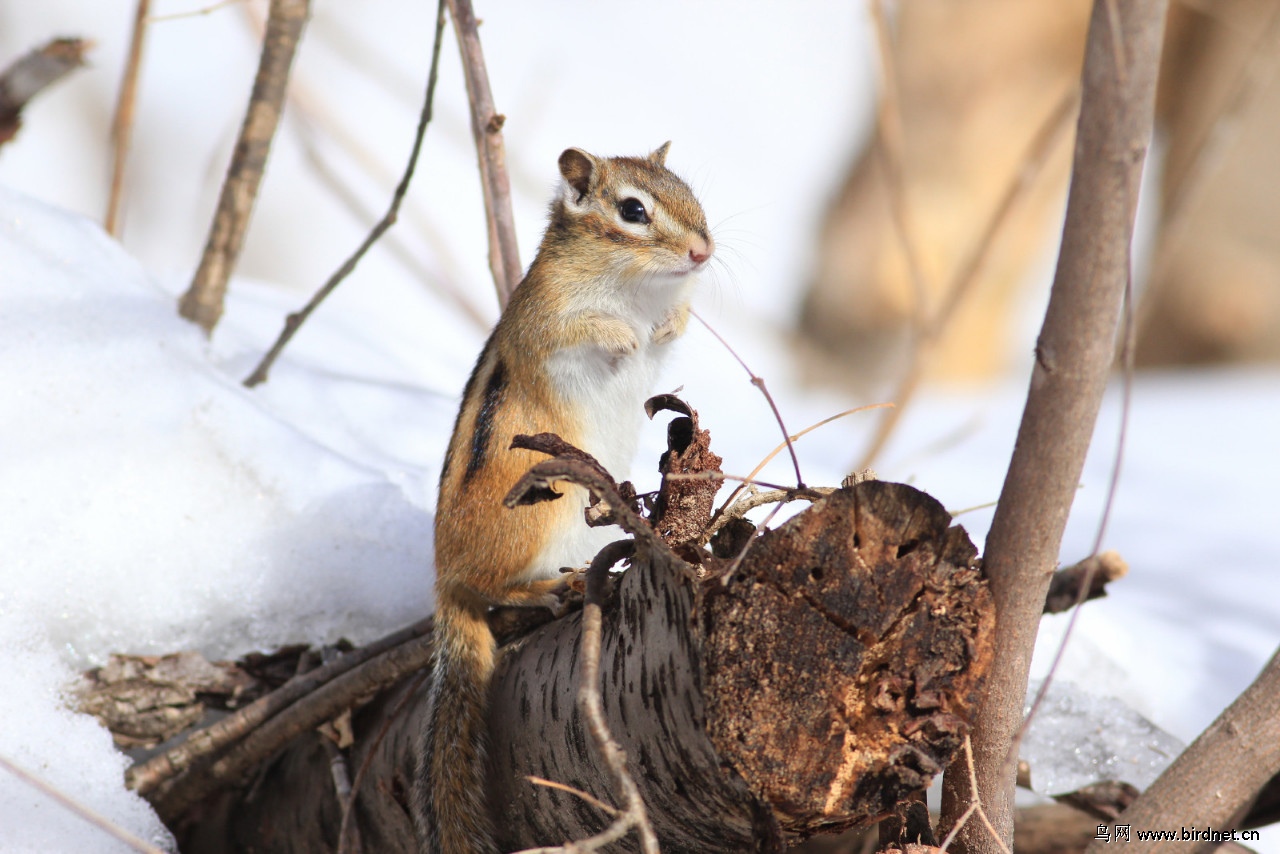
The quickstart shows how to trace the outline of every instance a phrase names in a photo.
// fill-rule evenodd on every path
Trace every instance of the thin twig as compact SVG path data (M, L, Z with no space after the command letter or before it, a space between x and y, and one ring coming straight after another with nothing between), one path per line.
M351 182L336 169L320 144L321 137L333 143L344 153L375 183L391 185L398 179L356 134L349 131L306 83L305 78L295 75L287 90L288 118L296 134L304 156L323 184L350 213L354 221L360 223L376 222L379 214L362 200ZM408 271L431 290L455 305L478 330L487 332L493 323L477 306L472 298L454 283L455 277L432 270L415 255L397 232L383 234L383 246L406 267ZM457 270L456 254L412 198L406 196L398 216L414 226L447 270ZM261 37L266 22L246 3L243 17L257 39ZM368 63L355 63L355 70L374 76ZM416 104L419 93L415 84L414 99ZM387 85L386 79L378 79L379 85ZM350 32L341 34L344 39L352 37Z
M266 33L254 86L200 263L189 287L179 302L179 315L198 324L210 335L222 315L228 282L239 255L283 106L289 73L308 14L310 0L271 0Z
M946 851L952 842L967 823L973 814L977 813L999 848L1005 854L1012 854L991 823L982 807L981 801L979 797L975 768L970 737L966 735L963 745L970 786L971 798L967 808L953 826L939 847L941 851Z
M447 0L459 44L471 113L471 123L478 157L488 229L490 266L500 302L503 308L522 276L511 202L510 181L505 161L505 151L502 130L506 117L496 112L478 34L478 24L470 0Z
M206 16L229 6L245 2L245 0L221 0L205 7L183 12L152 16L148 20L152 24L196 17Z
M4 756L0 756L0 767L32 787L40 791L63 807L127 845L134 850L143 854L164 854L163 850L139 838L120 827L101 814L67 795L45 781L15 764Z
M721 343L748 374L751 384L758 388L764 396L772 411L782 433L787 448L794 466L798 489L804 489L805 485L790 435L787 430L777 405L767 389L764 379L753 372L739 355L719 333L704 319L696 312L691 309L690 314L695 318Z
M40 92L70 72L83 66L85 53L93 46L93 42L77 38L60 38L51 41L19 58L0 72L0 147L14 138L21 126L21 114L27 103Z
M392 649L430 632L434 624L433 618L428 618L349 653L328 664L291 679L276 690L210 726L189 736L185 742L143 763L132 766L125 773L126 786L144 796L204 759L243 738L261 724L333 679Z
M291 88L290 105L299 108L291 113L304 156L322 183L359 223L371 221L378 215L360 197L354 188L329 161L317 141L318 129L312 126L313 116L301 116L307 110ZM488 331L492 321L484 315L469 296L456 286L450 275L433 269L414 254L409 245L393 231L383 235L383 245L415 278L456 307L477 330ZM405 219L414 221L416 228L426 236L438 260L445 256L445 268L450 266L448 262L449 248L433 234L425 219L409 199L404 208ZM340 139L339 145L346 146Z
M431 121L444 23L444 0L439 1L430 70L423 104L412 149L403 175L393 194L392 200L384 217L376 224L357 249L324 284L301 310L288 315L283 329L276 341L254 370L244 381L244 385L251 388L265 381L274 362L301 326L327 296L348 276L371 247L396 221L399 209L412 179L428 125Z
M114 237L119 235L119 211L123 192L124 174L134 120L138 82L146 31L148 27L150 0L137 0L130 45L111 130L111 144L113 160L109 196L104 225L105 230Z
M709 525L703 539L708 539L731 521L741 518L750 511L766 504L778 502L783 503L799 500L817 501L836 490L832 487L809 487L806 491L800 492L790 489L776 489L763 492L750 492L725 509Z
M799 497L804 497L809 494L820 497L824 494L822 490L831 489L827 487L792 487L712 470L699 472L678 473L670 473L664 476L670 480L726 480L738 482L748 485L786 492Z
M349 812L352 793L352 785L345 757L340 747L330 737L322 734L321 739L328 759L336 796L343 810L344 816Z
M974 288L999 235L1019 202L1031 188L1060 141L1068 131L1078 103L1079 89L1073 86L1061 98L1042 124L1021 157L1021 166L1011 178L975 243L957 268L935 313L919 330L910 365L891 398L896 406L881 418L875 434L856 469L869 468L891 437L919 386L933 350L959 308Z
M526 775L525 779L536 785L563 791L577 797L609 815L616 816L621 813L618 809L577 788L561 783L533 775Z
M893 403L877 403L849 409L823 419L797 432L789 437L790 441L794 443L807 434L819 428L851 414L883 408L892 407ZM762 459L750 473L745 480L750 481L788 445L784 442L779 444ZM713 522L737 496L746 484L745 482L734 489L722 504L713 517Z

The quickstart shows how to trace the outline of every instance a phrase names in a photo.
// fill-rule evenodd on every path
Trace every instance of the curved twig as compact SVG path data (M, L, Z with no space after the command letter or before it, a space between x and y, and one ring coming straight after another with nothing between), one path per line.
M766 399L782 432L784 440L794 466L798 489L804 489L806 485L801 474L800 467L791 439L776 403L767 389L764 379L753 372L727 341L696 312L691 310L690 314L700 322L729 352L748 374L751 384L758 388Z
M251 388L265 381L275 360L300 327L325 298L348 276L371 247L397 220L398 212L414 173L428 124L431 121L444 23L444 0L439 1L432 57L424 101L409 159L402 177L393 194L392 200L384 217L376 224L357 249L325 283L302 309L287 316L284 328L271 348L252 372L244 381L244 385Z
M587 571L579 664L580 680L578 702L591 737L624 796L625 808L615 811L614 821L600 833L586 839L573 841L562 846L527 849L519 854L573 854L596 851L620 839L634 828L639 835L644 854L659 854L656 836L647 818L645 806L634 781L626 768L626 757L608 729L601 698L599 669L602 632L602 605L609 569L619 561L634 553L634 540L620 540L605 546L592 561Z

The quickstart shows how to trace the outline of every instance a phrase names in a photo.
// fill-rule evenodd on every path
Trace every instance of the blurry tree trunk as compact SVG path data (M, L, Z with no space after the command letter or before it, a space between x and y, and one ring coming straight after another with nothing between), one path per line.
M1209 4L1172 4L1156 113L1168 141L1151 278L1145 294L1137 357L1145 365L1280 358L1280 244L1273 236L1280 215L1280 74L1280 0L1225 0ZM1062 92L1077 82L1089 4L1083 0L1031 4L1017 0L915 0L897 5L891 58L902 121L903 202L930 300L934 302L983 229L1002 189L1022 168L1021 153ZM890 218L886 184L872 140L856 156L828 211L800 323L814 376L869 381L901 374L919 312L903 247ZM1005 365L1018 302L1016 290L1050 249L1068 173L1065 146L1053 156L998 237L977 285L944 331L933 358L924 367L927 379L987 376Z
M1019 0L917 0L896 4L892 52L886 63L895 75L902 129L902 204L923 275L927 305L918 305L902 240L889 218L888 184L872 141L858 156L825 219L813 279L803 305L801 332L821 353L821 363L866 379L897 375L907 360L915 319L938 305L949 282L979 239L1004 190L1020 174L1022 154L1063 95L1078 86L1081 51L1089 10L1088 0L1056 0L1050 4ZM1069 146L1060 144L994 245L978 284L941 337L929 372L934 376L967 377L987 375L1004 361L1005 331L1010 322L1010 296L1029 268L1047 250L1069 166Z
M1161 181L1162 217L1148 284L1142 296L1137 357L1140 366L1280 359L1280 243L1275 236L1280 217L1280 32L1280 0L1221 0L1207 7L1180 2L1171 8L1170 27L1156 106L1169 142Z

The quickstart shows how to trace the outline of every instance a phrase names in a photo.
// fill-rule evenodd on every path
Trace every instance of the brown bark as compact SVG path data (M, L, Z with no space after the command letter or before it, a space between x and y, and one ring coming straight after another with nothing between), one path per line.
M637 538L634 565L619 579L602 615L602 699L609 730L624 752L664 852L779 850L789 842L874 821L945 766L964 736L991 652L994 616L967 537L934 499L903 485L869 482L835 493L756 542L732 579L711 573L701 580L652 533ZM610 817L569 792L531 783L526 774L565 783L607 803L619 803L615 782L590 743L576 704L580 613L543 626L506 648L492 692L490 775L493 805L504 850L587 837L608 824ZM259 772L247 790L228 790L186 814L180 829L184 852L332 850L342 816L319 735L307 732ZM415 851L404 800L414 768L413 753L426 705L421 675L382 693L354 715L355 744L347 751L349 769L371 763L355 803L355 820L364 851Z
M1046 594L1115 351L1116 330L1130 272L1130 245L1140 177L1152 126L1155 85L1166 0L1096 1L1090 25L1083 74L1083 91L1072 178L1062 242L1053 288L1039 340L1027 401L1012 458L988 539L984 565L990 576L998 614L998 642L988 690L972 737L980 792L972 793L962 768L946 775L942 821L947 828L957 823L977 794L1005 847L1011 843L1016 738L1021 726L1029 665ZM964 852L996 852L1002 847L979 822L969 822L961 831L958 850Z
M209 335L222 315L226 289L240 252L273 138L282 112L290 68L309 12L309 0L271 0L269 15L259 66L250 100L200 263L189 287L179 301L180 316L199 324Z

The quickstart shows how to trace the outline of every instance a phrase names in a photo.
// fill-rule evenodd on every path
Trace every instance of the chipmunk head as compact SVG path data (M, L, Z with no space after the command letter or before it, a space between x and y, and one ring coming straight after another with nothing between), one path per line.
M669 145L668 141L646 157L599 158L574 147L561 153L558 165L565 184L552 205L551 228L591 243L587 256L622 278L678 279L702 270L715 250L702 207L686 183L664 166Z

